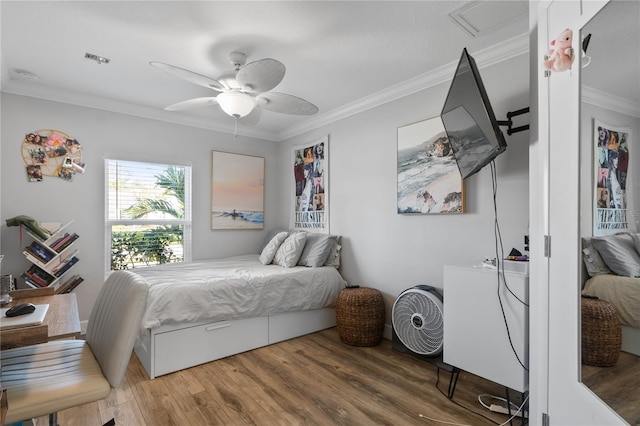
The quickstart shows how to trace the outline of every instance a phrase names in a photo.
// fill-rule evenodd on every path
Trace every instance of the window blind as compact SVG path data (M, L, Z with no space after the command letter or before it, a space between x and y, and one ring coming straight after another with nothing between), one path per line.
M107 259L106 270L131 269L167 263L186 261L191 259L191 166L107 159L105 163L106 202L105 207L105 235Z

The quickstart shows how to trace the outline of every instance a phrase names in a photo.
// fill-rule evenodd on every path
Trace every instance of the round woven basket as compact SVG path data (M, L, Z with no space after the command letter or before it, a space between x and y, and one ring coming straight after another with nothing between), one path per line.
M385 320L385 306L383 297L380 291L372 288L360 287L358 288L346 288L342 290L338 298L336 309L336 320L339 337L343 343L356 346L375 346L381 342L383 335Z
M581 298L582 316L582 363L587 365L603 367L607 367L615 365L618 360L621 348L622 339L621 326L616 309L611 303L604 300Z

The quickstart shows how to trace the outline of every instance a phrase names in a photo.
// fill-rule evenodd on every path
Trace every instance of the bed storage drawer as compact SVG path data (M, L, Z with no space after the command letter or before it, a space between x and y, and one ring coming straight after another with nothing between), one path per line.
M290 312L273 315L269 317L269 344L275 343L314 332L320 330L332 327L336 325L336 317L335 308L318 309L306 311Z
M154 336L155 342L155 377L161 375L260 347L268 344L268 317L263 317L229 321L223 321L188 327L177 330L158 333Z

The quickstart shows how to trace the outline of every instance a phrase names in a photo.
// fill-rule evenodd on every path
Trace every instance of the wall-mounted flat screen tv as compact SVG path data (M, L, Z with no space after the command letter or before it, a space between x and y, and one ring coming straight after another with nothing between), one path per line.
M441 115L457 164L463 179L475 174L500 154L505 151L507 146L503 135L500 129L487 95L474 59L470 56L465 47L463 51L451 84Z

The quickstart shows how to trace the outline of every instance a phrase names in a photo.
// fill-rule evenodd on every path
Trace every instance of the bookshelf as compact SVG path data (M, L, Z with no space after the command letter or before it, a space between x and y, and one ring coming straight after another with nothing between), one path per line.
M37 232L26 224L20 225L31 238L31 243L24 247L23 254L32 264L21 276L27 286L34 288L54 287L56 294L69 293L82 282L83 278L76 274L68 273L79 260L78 255L79 251L73 246L79 237L76 233L67 231L73 220L65 224L40 224L41 228ZM44 228L47 232L43 233Z

